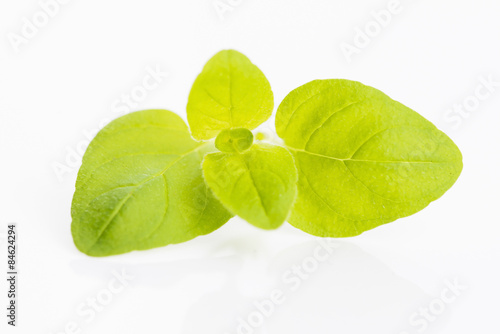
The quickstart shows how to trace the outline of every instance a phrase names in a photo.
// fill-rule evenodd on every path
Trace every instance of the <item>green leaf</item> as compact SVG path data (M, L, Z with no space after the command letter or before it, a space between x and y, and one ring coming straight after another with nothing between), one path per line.
M284 148L267 144L255 144L245 153L214 153L206 155L203 164L203 171L206 182L217 198L234 214L239 216L255 226L266 229L273 229L279 227L286 219L289 213L296 195L297 172L291 154Z
M147 110L129 114L115 120L98 133L87 149L79 173L72 205L72 233L75 244L80 251L93 256L104 256L123 253L135 250L142 250L187 241L197 236L209 233L223 225L231 216L215 198L205 184L202 175L201 162L205 153L215 151L213 144L196 142L190 137L188 129L180 117L166 110Z
M299 173L298 194L289 222L296 227L314 235L329 237L340 237L353 236L380 225L417 212L444 194L456 181L462 169L462 155L451 139L420 115L377 90L357 82L345 80L316 80L293 90L279 106L276 118L277 133L285 142L294 156Z
M209 60L193 84L189 97L187 107L187 117L193 137L199 140L205 140L213 138L222 130L232 128L241 128L254 129L270 117L273 109L273 95L269 82L261 71L244 55L234 50L222 50Z
M251 147L253 140L253 135L251 131L247 129L243 128L238 128L234 129L226 129L221 131L216 138L215 143L216 148L223 152L243 152Z

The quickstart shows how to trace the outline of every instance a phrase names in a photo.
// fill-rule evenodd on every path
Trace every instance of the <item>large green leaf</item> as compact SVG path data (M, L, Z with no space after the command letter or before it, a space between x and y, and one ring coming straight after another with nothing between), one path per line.
M202 175L201 162L205 153L215 151L213 144L196 142L190 137L188 129L180 117L166 110L147 110L129 114L115 120L99 132L86 151L78 177L72 205L72 232L75 244L84 253L94 256L103 256L123 253L128 251L148 249L189 240L197 236L209 233L223 225L231 216L215 198L205 184Z
M276 118L277 132L294 155L299 174L298 195L289 223L309 233L320 236L337 237L353 236L380 225L412 214L422 209L445 193L456 181L462 169L462 156L457 146L431 123L414 111L391 99L380 91L357 82L345 80L316 80L293 90L279 106Z
M253 129L269 118L273 109L273 95L269 82L261 71L244 55L234 50L222 50L209 60L193 84L189 97L187 107L188 120L193 137L199 140L205 140L213 138L223 129L236 128L242 128Z
M258 227L266 229L273 229L279 227L286 219L289 213L296 195L297 172L291 154L284 148L267 144L256 144L243 153L214 153L206 155L203 164L203 171L206 182L215 195L233 214L237 215Z

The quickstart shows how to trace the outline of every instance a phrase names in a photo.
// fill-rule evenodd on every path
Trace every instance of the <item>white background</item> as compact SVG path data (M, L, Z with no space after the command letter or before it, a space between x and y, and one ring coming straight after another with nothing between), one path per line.
M480 100L473 98L484 77L500 82L500 3L496 0L401 0L398 12L348 61L341 50L342 43L353 44L358 29L374 28L372 12L387 8L390 0L231 0L221 0L232 8L219 16L212 0L146 0L70 1L16 49L10 41L42 9L36 0L0 1L0 181L1 263L6 263L5 226L12 221L18 223L20 272L18 328L8 328L8 333L64 333L66 327L78 326L78 330L66 333L237 333L238 318L245 319L255 311L254 301L266 299L275 288L285 292L285 299L254 333L443 333L500 333L500 244L499 193L500 87L494 87L488 96ZM261 231L236 218L216 232L179 245L105 258L90 258L75 249L70 232L70 207L78 166L70 152L79 150L88 133L119 114L114 112L123 94L131 94L148 74L147 68L158 69L169 74L130 111L153 108L170 109L185 118L185 108L191 84L207 60L219 50L232 47L244 53L265 73L274 91L276 107L289 91L311 80L322 78L345 78L371 85L422 114L444 131L459 145L464 157L464 172L450 191L419 213L349 239L335 240L338 248L293 291L283 277L291 267L309 261L319 241L287 224L275 231ZM114 271L124 271L135 278L91 319L77 312L91 298L105 296ZM466 288L433 319L414 324L409 320L419 309L439 306L442 292L446 293L447 281L456 280ZM0 286L1 332L5 332L6 281L2 278ZM470 113L458 114L446 110L463 103L471 103ZM67 165L67 158L71 165L59 178L54 166Z

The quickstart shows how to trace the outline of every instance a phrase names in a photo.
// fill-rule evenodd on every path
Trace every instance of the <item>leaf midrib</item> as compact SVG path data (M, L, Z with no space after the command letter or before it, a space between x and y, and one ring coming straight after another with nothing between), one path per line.
M344 158L344 159L317 153L316 153L302 149L295 148L287 145L287 149L297 152L299 152L328 159L339 161L347 161L360 162L383 163L407 163L411 164L424 163L437 164L452 163L452 161L409 161L387 160L370 160L362 159Z
M172 167L180 160L197 151L209 144L209 142L205 142L193 149L188 151L181 155L170 164L164 169L160 172L148 178L133 186L134 188L129 194L122 199L117 207L113 212L99 232L99 233L95 241L88 249L89 250L93 248L97 244L104 233L116 216L121 209L137 190L141 188L143 185L157 177L162 176ZM89 205L93 201L89 200Z
M261 206L263 210L265 215L268 219L268 223L270 223L270 217L262 199L261 195L258 188L257 187L250 168L246 161L244 157L242 155L241 160L247 171L253 186L255 190Z

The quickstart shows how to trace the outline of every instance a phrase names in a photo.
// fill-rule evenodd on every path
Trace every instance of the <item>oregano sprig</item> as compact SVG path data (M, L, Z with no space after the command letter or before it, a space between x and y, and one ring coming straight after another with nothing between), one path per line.
M344 237L357 235L375 227L416 213L441 196L454 184L462 170L462 155L453 141L422 116L377 90L354 81L336 79L312 81L292 91L279 105L276 116L276 129L284 144L278 145L261 141L255 142L251 131L270 117L273 109L273 92L263 73L242 54L233 50L223 50L209 60L194 83L188 98L187 114L190 131L180 117L168 110L149 110L134 112L114 120L99 132L87 149L79 172L72 204L72 233L75 244L80 251L92 256L105 256L158 247L183 242L216 230L235 215L260 228L275 229L286 221L307 233L324 237Z

